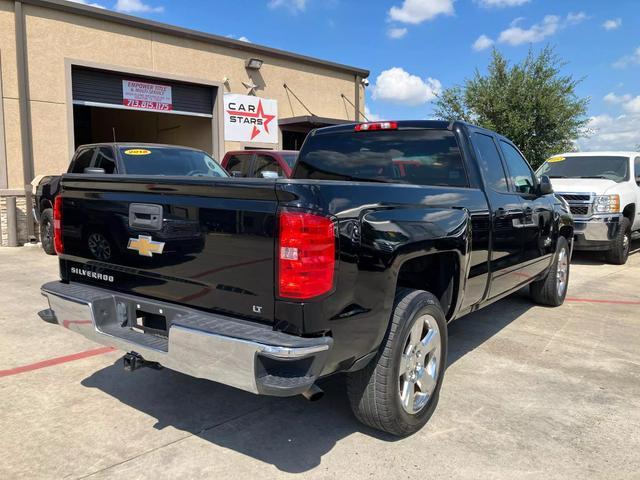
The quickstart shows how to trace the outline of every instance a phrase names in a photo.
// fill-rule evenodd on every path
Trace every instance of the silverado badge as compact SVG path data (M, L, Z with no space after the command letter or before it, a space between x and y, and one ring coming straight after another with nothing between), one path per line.
M152 257L154 253L157 254L162 254L164 247L165 243L163 242L154 241L151 236L138 235L138 239L132 238L129 239L127 248L132 250L136 250L139 255L143 256Z

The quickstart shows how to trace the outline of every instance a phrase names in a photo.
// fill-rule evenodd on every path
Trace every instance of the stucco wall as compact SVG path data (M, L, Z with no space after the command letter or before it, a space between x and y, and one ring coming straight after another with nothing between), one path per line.
M31 118L33 131L34 174L57 173L66 170L73 147L70 140L69 98L65 60L98 63L106 68L139 69L155 73L159 77L171 75L221 82L225 77L229 79L227 91L238 93L247 93L241 82L251 79L258 85L257 96L277 99L280 118L309 114L283 87L284 82L295 92L311 111L318 116L349 119L354 119L354 108L341 98L340 93L354 101L354 75L319 66L308 65L264 55L255 55L265 61L261 71L251 73L243 67L245 59L252 55L248 52L209 44L201 41L176 37L77 15L25 4ZM22 184L17 80L15 73L15 45L12 2L0 0L0 50L13 61L6 65L3 60L4 109L7 132L9 187L20 188ZM227 150L240 147L234 141L225 145ZM359 104L364 108L362 96Z
M0 0L0 82L2 89L2 106L0 110L3 114L4 134L4 145L0 145L6 154L8 187L23 188L22 153L18 93L14 12L14 2L6 0ZM0 154L0 159L4 158Z

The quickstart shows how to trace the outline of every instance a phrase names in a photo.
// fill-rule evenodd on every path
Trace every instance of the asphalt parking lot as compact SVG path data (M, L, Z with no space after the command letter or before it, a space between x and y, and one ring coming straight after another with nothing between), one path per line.
M449 365L438 408L427 427L413 436L398 440L361 426L351 415L339 377L324 381L326 395L320 402L310 403L301 397L285 399L261 397L166 370L143 369L133 373L123 372L120 353L105 349L72 333L40 321L36 313L46 305L38 290L42 283L57 278L57 261L36 247L0 248L2 275L0 294L0 431L1 447L0 478L273 478L297 475L306 478L640 478L640 244L636 243L634 252L626 266L606 265L596 255L576 254L572 267L568 301L558 310L531 305L524 291L450 325Z

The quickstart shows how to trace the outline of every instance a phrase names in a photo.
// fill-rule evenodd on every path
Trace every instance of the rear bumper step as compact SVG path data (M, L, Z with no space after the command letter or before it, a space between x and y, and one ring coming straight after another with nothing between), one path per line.
M330 337L304 338L275 331L270 327L226 316L207 313L174 304L123 294L75 283L50 282L42 286L42 292L49 302L49 308L41 313L41 318L49 323L57 323L98 343L128 352L135 352L146 362L154 362L166 367L195 377L207 379L259 394L282 396L298 395L310 389L321 372L333 342ZM145 333L136 328L136 318L142 312L166 317L166 335Z

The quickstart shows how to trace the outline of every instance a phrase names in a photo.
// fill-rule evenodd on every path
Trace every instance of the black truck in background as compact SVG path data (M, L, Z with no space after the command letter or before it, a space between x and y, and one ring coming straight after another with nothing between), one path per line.
M229 176L225 170L205 152L187 147L158 144L122 143L99 143L78 146L72 158L67 173L90 174L186 175L225 177ZM40 227L40 237L43 250L48 254L55 255L53 240L53 206L60 189L61 175L39 177L34 192L35 198L33 215ZM105 255L111 251L107 236L101 235L91 240L95 255Z
M574 224L565 202L553 195L548 178L537 178L514 144L499 134L460 122L404 121L335 126L316 130L306 139L291 179L228 179L87 175L65 174L54 208L56 249L60 257L61 280L41 286L50 308L39 313L44 320L64 326L102 344L122 349L127 369L156 364L263 395L317 397L317 379L341 372L347 373L348 394L355 414L365 424L398 435L409 435L423 426L435 409L447 360L447 323L529 285L534 302L554 306L562 305L567 291ZM94 258L81 240L86 231L101 226L111 233L118 250L107 262ZM195 249L175 233L186 227L197 228L203 240Z

